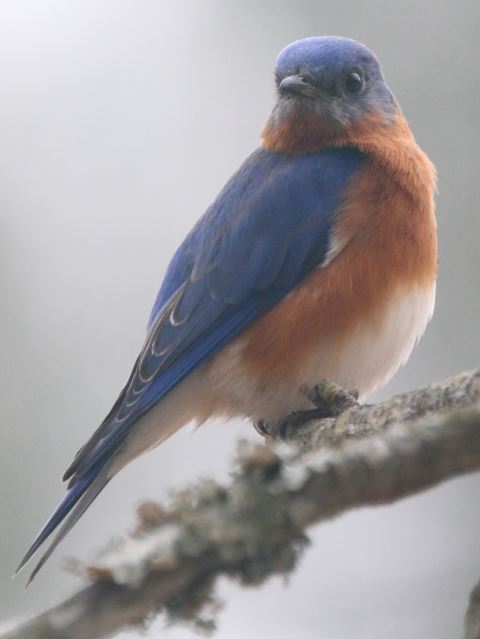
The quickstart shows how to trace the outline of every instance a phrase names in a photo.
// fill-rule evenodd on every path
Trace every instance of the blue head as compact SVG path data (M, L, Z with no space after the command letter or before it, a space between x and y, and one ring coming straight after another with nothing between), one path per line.
M266 128L278 127L288 118L291 124L293 112L297 117L309 118L311 123L315 118L320 125L339 134L345 127L353 125L367 115L374 113L380 115L385 123L391 122L398 111L398 106L385 81L378 61L372 52L363 45L349 38L327 36L303 39L289 45L278 56L275 69L275 76L278 95L278 101Z

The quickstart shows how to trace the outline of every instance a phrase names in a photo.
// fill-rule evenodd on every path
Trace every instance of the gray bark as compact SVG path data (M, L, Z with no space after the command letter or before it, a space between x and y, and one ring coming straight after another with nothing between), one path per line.
M233 575L245 585L261 583L273 574L291 572L307 542L305 532L308 527L356 507L389 503L430 487L452 477L480 469L480 370L459 375L439 384L400 395L374 406L360 406L330 383L310 392L316 406L329 404L337 417L310 421L294 428L293 423L271 428L266 436L271 446L240 444L232 482L226 487L213 482L202 482L194 490L180 491L166 508L148 502L139 509L139 525L134 534L115 544L91 565L76 568L93 583L58 606L0 635L1 639L93 639L110 637L125 627L142 624L155 612L163 610L170 620L187 620L208 631L214 624L204 613L212 603L212 588L219 575ZM465 623L465 639L477 638L480 615L474 590Z

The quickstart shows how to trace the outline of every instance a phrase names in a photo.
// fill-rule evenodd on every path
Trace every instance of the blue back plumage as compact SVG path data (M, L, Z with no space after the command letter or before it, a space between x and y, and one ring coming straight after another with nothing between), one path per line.
M276 278L288 252L300 268L302 246L308 251L309 241L316 237L315 255L320 262L327 247L332 213L338 206L346 181L360 167L361 153L354 149L340 148L326 150L294 159L261 149L253 153L230 180L178 249L171 262L151 313L149 328L167 300L190 275L195 270L194 279L198 280L203 274L209 275L212 292L216 289L213 280L223 282L219 285L241 299L250 290L265 290L271 284L278 285Z
M328 249L333 216L342 202L342 195L349 180L360 168L364 156L354 148L337 148L292 158L261 149L254 152L230 180L175 253L155 302L149 322L147 339L126 385L109 414L86 445L80 450L64 477L70 480L68 493L41 532L24 559L23 564L68 514L76 506L62 527L46 557L109 480L104 470L138 419L194 369L218 351L262 314L278 302L315 267L322 263Z

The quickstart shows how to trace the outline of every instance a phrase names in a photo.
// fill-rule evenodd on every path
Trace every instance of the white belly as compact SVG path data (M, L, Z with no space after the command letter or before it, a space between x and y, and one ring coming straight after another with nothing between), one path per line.
M408 292L403 291L395 296L383 313L381 321L374 325L359 321L355 329L339 344L330 339L320 340L310 357L298 370L292 371L290 377L273 383L261 384L250 371L246 371L241 364L244 342L241 338L223 351L217 365L209 373L209 383L215 398L216 412L227 415L242 415L270 420L280 419L295 410L312 408L301 392L302 387L312 387L323 379L329 379L350 390L357 389L361 401L379 387L388 382L401 365L406 362L433 313L435 298L435 283L428 289L414 288Z
M323 379L333 380L348 390L357 389L362 399L389 380L400 366L407 360L415 344L422 334L433 312L435 296L435 285L428 291L418 289L396 296L385 311L376 329L365 323L360 323L339 346L326 339L313 349L309 358L299 369L291 372L289 378L261 384L253 374L242 366L242 352L246 341L241 337L224 349L213 365L205 364L192 373L139 421L127 439L121 453L116 456L109 470L110 477L132 459L163 441L191 419L200 423L210 417L221 416L230 417L239 416L276 421L296 410L303 410L313 407L301 391L302 387L313 387Z
M389 381L401 365L407 361L414 347L424 332L427 324L433 314L435 299L435 284L428 290L416 289L406 294L399 294L393 299L385 312L380 327L376 330L360 324L337 353L330 353L325 359L319 351L317 355L327 379L332 378L345 388L358 390L361 400Z

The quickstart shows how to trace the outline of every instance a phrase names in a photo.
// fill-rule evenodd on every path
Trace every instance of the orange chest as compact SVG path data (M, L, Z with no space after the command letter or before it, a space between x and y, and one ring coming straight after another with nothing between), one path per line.
M327 265L318 267L285 298L245 332L244 362L259 372L259 367L266 373L276 371L280 374L288 368L294 369L319 342L341 345L356 332L367 330L373 334L381 333L394 300L424 292L426 301L435 282L437 267L436 227L432 194L427 189L416 194L408 191L376 161L369 161L363 170L350 184L334 227L332 242L336 253ZM426 308L425 315L432 312Z

